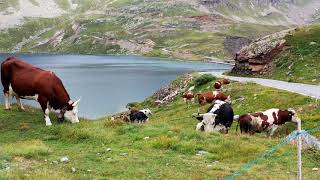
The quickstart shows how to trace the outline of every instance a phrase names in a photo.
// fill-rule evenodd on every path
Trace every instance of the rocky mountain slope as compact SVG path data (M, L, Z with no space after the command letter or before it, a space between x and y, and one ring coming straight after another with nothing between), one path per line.
M236 63L235 67L232 69L232 73L238 75L253 75L288 81L315 84L320 84L320 42L320 24L315 24L280 32L255 40L254 42L240 50L236 55L235 59Z
M193 60L205 60L232 59L234 53L252 41L253 39L298 25L317 21L319 19L318 10L320 6L320 2L313 0L280 1L276 0L163 0L92 0L51 0L47 1L41 0L9 0L0 2L0 52L39 52L62 53L99 54L133 54Z

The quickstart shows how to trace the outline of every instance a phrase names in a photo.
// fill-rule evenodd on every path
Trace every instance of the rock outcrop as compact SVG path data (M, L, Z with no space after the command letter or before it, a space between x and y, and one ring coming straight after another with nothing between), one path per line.
M290 30L282 31L256 40L249 45L243 48L238 52L236 53L235 58L235 65L233 69L232 68L232 73L237 74L266 74L270 73L272 65L274 58L284 50L285 50L287 46L286 41L284 37L293 31L291 28Z
M50 45L50 46L55 48L55 47L59 46L62 41L64 38L65 34L64 30L59 30L61 31L58 31L50 38L38 43L38 44L32 47L33 48L37 48L43 46Z
M236 53L244 47L248 45L253 41L249 39L250 38L235 36L227 36L224 41L224 46L227 51L233 56L237 54Z

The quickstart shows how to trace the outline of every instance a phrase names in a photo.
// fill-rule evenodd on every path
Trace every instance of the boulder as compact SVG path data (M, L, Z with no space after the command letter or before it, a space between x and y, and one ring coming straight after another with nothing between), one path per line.
M294 30L290 29L273 34L256 40L252 43L250 45L246 46L236 53L235 58L235 65L233 69L232 68L232 73L237 74L266 74L270 73L273 61L281 52L287 48L287 44L285 38L285 36L292 32Z

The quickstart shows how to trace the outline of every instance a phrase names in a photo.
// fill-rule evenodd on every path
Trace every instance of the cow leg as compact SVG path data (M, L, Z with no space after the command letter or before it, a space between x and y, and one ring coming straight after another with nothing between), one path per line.
M10 95L9 92L5 92L4 94L5 102L5 108L6 110L10 110L11 108L9 98Z
M278 125L273 125L270 132L269 137L272 137L275 131L278 127Z
M50 112L51 111L47 108L45 111L45 117L44 117L46 124L46 126L51 126L52 124L49 116Z
M25 111L25 109L22 103L20 98L17 96L15 96L17 101L18 106L19 104L20 110Z
M61 123L63 123L65 119L64 118L64 114L60 112L60 113L57 114L58 118L58 122Z
M46 126L51 126L52 124L49 116L50 112L49 108L49 104L46 98L42 96L40 96L39 95L38 100L44 113L44 119L46 123Z

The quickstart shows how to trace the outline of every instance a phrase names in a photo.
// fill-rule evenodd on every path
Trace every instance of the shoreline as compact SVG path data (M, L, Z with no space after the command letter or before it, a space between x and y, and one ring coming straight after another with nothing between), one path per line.
M8 52L4 53L5 52L0 52L0 55L6 56L11 57L9 56L26 55L65 55L84 56L109 56L109 57L113 56L117 57L126 56L130 56L146 58L156 59L160 60L184 62L197 62L210 63L221 64L233 66L236 64L231 60L222 60L221 58L221 61L215 60L211 60L205 59L197 61L198 60L185 59L173 58L167 57L147 56L135 54L88 54L68 53L59 53L41 52L37 53L29 52L22 52L12 53ZM210 59L219 59L217 58L207 57Z

